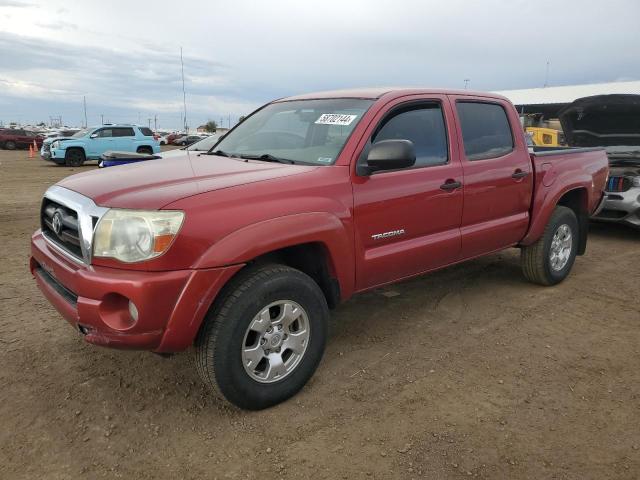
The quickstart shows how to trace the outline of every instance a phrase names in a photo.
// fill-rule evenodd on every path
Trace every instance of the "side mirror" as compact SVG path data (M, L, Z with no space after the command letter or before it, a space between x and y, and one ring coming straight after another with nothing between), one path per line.
M98 136L98 134L96 133L94 133L90 135L90 138L97 138Z
M414 145L410 140L397 140L383 140L372 145L367 155L366 163L360 174L366 175L383 170L392 170L405 168L413 166L416 160Z

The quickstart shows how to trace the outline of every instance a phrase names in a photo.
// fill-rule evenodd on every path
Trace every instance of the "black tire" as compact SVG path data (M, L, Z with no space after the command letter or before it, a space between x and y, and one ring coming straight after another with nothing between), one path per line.
M551 216L542 236L535 244L521 248L521 262L523 274L527 280L540 285L547 286L558 284L568 276L575 261L579 243L579 226L577 218L573 210L563 206L557 206ZM552 266L551 249L554 236L561 226L567 226L571 234L571 248L568 259L562 268L557 269Z
M142 146L137 148L137 153L141 153L151 155L153 154L153 151L151 147L147 146Z
M243 409L258 410L275 405L293 396L304 386L314 373L323 355L327 336L328 309L326 300L318 285L308 276L301 271L282 265L269 265L249 269L240 273L223 291L219 300L207 315L195 344L195 361L197 370L202 379L214 394ZM249 326L257 314L266 307L281 300L293 301L303 308L309 323L310 332L306 348L296 366L280 380L275 379L270 383L261 383L250 376L243 364L242 351Z
M86 157L84 151L80 149L76 148L72 148L67 150L65 154L65 166L76 167L82 166L85 161L86 161Z
M6 141L4 145L4 148L8 150L15 150L16 148L16 143L12 141Z

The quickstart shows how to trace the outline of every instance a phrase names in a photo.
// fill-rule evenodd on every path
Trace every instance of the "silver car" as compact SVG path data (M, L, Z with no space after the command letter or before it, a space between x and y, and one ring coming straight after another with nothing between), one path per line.
M586 97L577 100L562 109L558 115L569 146L584 147L602 147L606 149L610 164L610 171L605 190L607 195L601 209L593 219L601 221L622 223L640 228L640 95L626 94L611 94Z
M617 147L614 152L607 148L610 164L610 172L606 187L607 196L602 209L594 219L604 221L619 222L640 228L640 147Z

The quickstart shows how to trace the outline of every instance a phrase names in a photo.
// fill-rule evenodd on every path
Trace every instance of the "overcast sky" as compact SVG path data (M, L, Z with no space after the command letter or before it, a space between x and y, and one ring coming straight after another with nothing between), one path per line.
M420 1L406 0L229 0L225 1L45 0L0 0L0 121L37 122L61 114L65 123L78 125L83 122L82 98L86 95L89 124L98 124L103 113L105 121L146 123L157 114L159 127L178 127L181 123L182 99L179 48L184 48L188 120L192 128L208 119L237 121L237 117L274 98L311 91L360 86L400 85L463 88L465 79L470 79L470 89L489 90L536 87L544 84L546 61L550 61L549 85L640 79L640 0L577 1L471 0Z

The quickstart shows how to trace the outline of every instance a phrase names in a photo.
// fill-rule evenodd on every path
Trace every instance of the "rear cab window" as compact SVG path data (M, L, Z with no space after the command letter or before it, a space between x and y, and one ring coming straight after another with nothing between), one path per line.
M507 114L502 105L495 103L463 100L456 103L457 111L461 128L465 154L468 160L472 161L489 159L504 156L514 150L514 140Z

